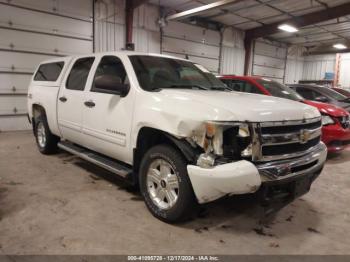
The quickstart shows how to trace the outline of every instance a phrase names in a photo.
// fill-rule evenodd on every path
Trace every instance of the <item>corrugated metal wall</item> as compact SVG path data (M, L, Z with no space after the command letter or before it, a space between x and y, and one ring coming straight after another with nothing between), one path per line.
M95 6L95 51L100 52L118 50L122 49L125 45L125 25L124 27L125 19L125 14L124 1L120 0L113 1L98 1Z
M348 89L350 88L350 75L349 71L350 67L350 53L345 53L347 54L341 54L340 57L340 61L339 80L339 85Z
M222 46L220 46L221 37L219 31L207 30L197 26L193 26L178 22L169 22L163 29L163 33L161 38L160 28L157 22L160 15L159 7L154 5L143 5L135 9L134 15L133 34L133 39L136 51L158 53L162 53L184 58L187 57L191 60L202 64L214 73L231 74L243 74L244 58L244 47L243 43L244 35L242 32L231 29L226 29L223 34ZM96 4L96 51L105 51L122 50L125 45L125 33L124 0L106 0Z
M303 80L302 79L304 64L304 58L302 57L289 57L287 58L286 71L284 83L287 84L294 84L299 82L299 80Z
M92 52L92 1L80 0L71 1L67 0L45 0L41 1L33 0L14 0L10 1L0 0L0 119L0 131L30 129L26 115L26 100L27 90L31 76L36 67L41 61L54 57L72 54L79 54Z
M330 72L334 73L336 60L336 55L332 54L330 55L320 55L306 56L305 59L303 70L302 80L319 80L324 79L325 75L326 72Z
M95 25L96 27L95 31L96 35L95 41L96 45L96 52L113 51L123 50L125 46L125 4L123 0L105 0L96 2L96 21ZM134 13L133 30L133 41L135 44L135 51L145 52L160 53L160 32L159 27L157 24L157 20L159 16L159 7L152 5L143 5L135 9Z
M169 22L168 25L163 28L162 41L162 53L176 56L184 58L188 57L191 60L201 64L214 73L219 73L220 44L220 34L218 31L208 30L199 27L176 22Z
M223 34L222 48L221 52L220 71L221 74L227 74L244 75L244 61L245 57L244 40L244 33L240 31L235 30L231 28L227 28Z
M285 83L287 84L291 84L298 83L302 78L304 67L304 63L305 59L302 55L305 50L302 46L292 46L288 48L288 54L286 67L285 78Z
M259 39L254 42L254 50L252 62L252 75L263 76L277 81L282 83L284 82L286 62L287 58L287 48L285 45L275 42L271 42L263 39Z

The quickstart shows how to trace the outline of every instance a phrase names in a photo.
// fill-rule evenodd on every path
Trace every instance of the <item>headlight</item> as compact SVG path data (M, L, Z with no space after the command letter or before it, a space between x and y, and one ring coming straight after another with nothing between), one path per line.
M332 118L331 116L327 115L322 115L322 125L325 126L335 124L335 122Z
M212 152L218 155L222 155L223 151L222 147L223 139L223 135L222 137L223 131L223 126L218 123L213 122L209 122L205 124L206 132L205 137L204 144L203 148L207 154Z

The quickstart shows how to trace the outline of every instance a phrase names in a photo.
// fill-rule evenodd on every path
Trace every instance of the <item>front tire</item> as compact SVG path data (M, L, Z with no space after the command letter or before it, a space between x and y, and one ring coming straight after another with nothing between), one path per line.
M47 121L45 115L39 115L35 120L34 125L34 133L36 138L36 142L39 150L42 154L52 154L56 152L57 152L57 144L59 140L59 138L51 133L51 132L47 123Z
M149 150L144 156L141 163L139 180L140 184L140 190L144 198L147 207L153 215L164 222L171 223L184 221L190 219L193 214L196 210L197 204L189 177L187 173L187 163L183 156L174 148L167 145L157 145Z

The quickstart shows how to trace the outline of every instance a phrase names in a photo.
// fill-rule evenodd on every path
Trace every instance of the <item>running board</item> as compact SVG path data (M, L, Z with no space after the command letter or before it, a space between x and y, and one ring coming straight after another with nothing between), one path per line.
M66 141L62 141L58 143L58 147L87 161L107 170L124 178L130 179L131 178L132 170L131 168L125 165L119 163L115 160L110 158L94 152L90 150L77 145Z

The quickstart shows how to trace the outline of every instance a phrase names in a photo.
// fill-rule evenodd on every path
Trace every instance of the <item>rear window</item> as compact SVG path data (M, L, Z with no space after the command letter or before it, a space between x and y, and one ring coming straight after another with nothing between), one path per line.
M34 81L49 81L56 82L63 68L64 64L64 62L55 62L53 63L49 63L40 65L40 66L36 73L34 77Z

